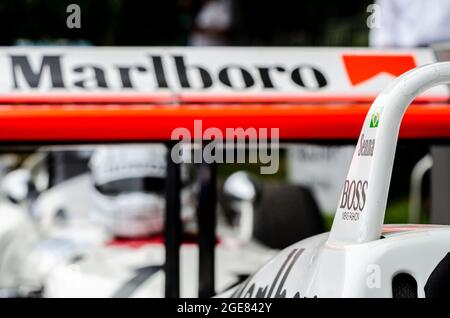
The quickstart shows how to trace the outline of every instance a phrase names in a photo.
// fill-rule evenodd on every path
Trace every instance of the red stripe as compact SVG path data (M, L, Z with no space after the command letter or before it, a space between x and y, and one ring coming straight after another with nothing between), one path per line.
M52 106L0 106L0 141L16 142L21 141L31 142L72 141L82 142L97 141L147 141L170 140L173 129L177 127L185 127L193 134L193 122L197 119L203 120L203 129L210 127L219 128L224 135L227 128L279 128L280 138L287 141L298 139L328 140L341 139L357 139L370 104L319 105L315 104L271 104L267 105L257 104L235 104L226 106L220 105L194 105L184 106L164 105L160 106L88 105ZM411 105L404 118L400 132L400 138L450 138L450 105L446 104Z
M328 95L320 94L316 95L300 94L216 94L189 93L169 94L159 94L137 95L129 94L91 95L65 94L60 96L56 95L41 94L37 95L0 95L0 104L94 104L147 104L151 103L156 104L183 103L371 103L376 97L376 95L346 95L332 94ZM423 95L416 98L415 102L449 102L449 95Z
M127 238L115 238L111 240L104 245L114 247L140 248L149 245L164 245L164 236L160 235L151 236L142 238L135 238L131 239ZM192 245L197 244L198 238L196 234L184 233L182 241L182 245ZM220 240L216 238L216 244L220 244Z

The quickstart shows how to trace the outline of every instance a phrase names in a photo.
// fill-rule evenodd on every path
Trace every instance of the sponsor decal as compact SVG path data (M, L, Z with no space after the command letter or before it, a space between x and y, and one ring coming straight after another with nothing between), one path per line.
M340 208L346 210L342 214L342 220L348 220L355 221L359 220L359 216L360 212L364 209L366 203L368 186L368 181L360 180L345 180L344 187L339 207Z
M233 293L232 298L287 298L287 291L284 286L289 275L292 269L299 258L304 251L304 249L293 249L288 255L283 263L272 281L269 285L257 286L257 282L252 283L253 276L250 277ZM295 298L300 298L300 292L296 291L292 297Z
M371 128L377 128L379 123L382 111L382 107L378 107L372 114L371 116L370 125Z
M91 98L98 103L104 95L113 98L112 94L123 94L120 100L145 101L150 97L155 97L160 101L194 101L223 100L230 101L234 98L259 101L265 98L285 98L289 101L299 99L312 99L326 102L336 100L371 99L383 89L395 77L416 66L436 62L431 50L419 49L401 53L390 54L382 51L358 50L353 52L340 48L289 49L281 48L214 48L202 50L179 47L163 48L68 48L0 48L0 68L4 71L0 76L0 99L40 97L44 99L62 97L66 99L82 97L84 102ZM442 98L448 97L448 91L443 88L432 90L424 95Z
M396 77L411 69L415 68L417 66L413 56L411 54L391 55L380 55L358 54L344 54L342 57L350 81L353 87L377 76L381 73L386 73Z
M74 64L62 55L43 54L36 65L32 64L30 55L9 55L14 90L31 89L38 89L43 87L43 77L49 79L45 85L51 89L110 89L119 84L121 89L139 89L139 84L144 78L153 83L153 87L146 87L145 90L177 89L206 91L215 86L219 86L234 91L243 91L258 87L271 90L278 88L276 79L281 76L292 85L297 88L314 91L325 87L329 84L326 76L317 66L308 64L297 64L288 68L277 65L257 65L231 64L217 65L217 69L213 69L211 64L190 64L186 56L181 54L165 55L158 54L148 55L139 63L134 62L128 65L111 63L107 64L81 63ZM168 64L175 74L169 74Z
M362 134L360 139L358 152L358 156L373 156L374 147L375 145L375 140L374 138L370 139L366 139L364 138L364 134Z

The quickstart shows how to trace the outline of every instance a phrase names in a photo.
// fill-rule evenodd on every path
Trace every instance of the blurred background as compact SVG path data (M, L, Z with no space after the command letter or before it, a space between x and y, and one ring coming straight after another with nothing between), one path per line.
M202 11L214 1L202 0L132 1L119 0L77 1L26 0L4 1L0 2L0 45L15 45L23 42L39 44L80 44L102 46L178 46L195 45L194 34L202 29L206 25L214 24L201 17ZM368 44L368 29L366 25L368 0L338 3L324 0L308 1L284 1L250 0L242 1L228 0L221 2L217 9L212 9L212 15L219 15L216 32L223 34L223 45L256 46L364 46ZM67 16L66 7L72 3L78 3L82 12L82 28L69 30L65 26Z

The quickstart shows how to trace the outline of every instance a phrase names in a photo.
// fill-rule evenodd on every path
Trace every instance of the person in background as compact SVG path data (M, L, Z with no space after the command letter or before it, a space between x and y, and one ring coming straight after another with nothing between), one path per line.
M92 177L93 187L91 194L94 203L93 218L108 229L112 235L123 238L137 238L152 235L162 235L164 222L165 199L166 161L166 147L162 145L141 146L129 145L121 145L119 146L107 146L99 147L93 154L89 164ZM193 195L192 184L189 179L186 166L183 166L182 173L182 217L184 221L193 220L194 216Z
M228 45L229 35L233 21L232 8L232 0L206 0L195 18L192 32L190 40L190 45L195 46L223 46Z
M422 47L429 46L437 43L450 42L450 0L376 0L374 9L380 12L374 12L376 21L370 30L369 37L369 43L371 47L386 48L392 48L397 47L401 48Z

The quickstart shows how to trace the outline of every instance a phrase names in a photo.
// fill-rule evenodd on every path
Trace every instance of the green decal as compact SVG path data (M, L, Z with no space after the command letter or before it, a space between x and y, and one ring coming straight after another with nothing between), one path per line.
M377 128L380 120L382 109L383 108L379 107L373 113L371 117L370 126L372 128Z

